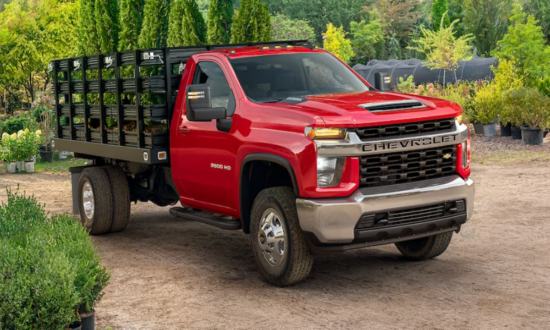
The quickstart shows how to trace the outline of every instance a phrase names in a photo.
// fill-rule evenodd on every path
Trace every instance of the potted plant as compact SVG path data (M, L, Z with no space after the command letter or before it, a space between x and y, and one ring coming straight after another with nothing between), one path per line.
M520 127L522 123L522 112L525 107L524 103L526 98L526 88L520 88L510 92L505 95L505 105L501 114L501 122L510 125L510 132L512 139L522 139L521 129Z
M486 85L478 91L473 101L473 105L476 114L476 118L483 126L483 135L488 137L493 136L496 134L495 120L499 112L501 111L504 104L503 99L496 91L494 86L490 85Z
M544 95L534 88L527 88L525 92L524 107L521 112L522 116L522 122L527 125L521 127L522 133L522 139L525 144L530 145L542 145L544 137L542 132L550 126L550 97Z
M51 148L51 139L53 128L53 114L52 109L44 108L40 114L41 118L42 126L42 145L40 149L40 162L47 162L51 163L53 160L53 155L54 151Z
M13 154L11 151L14 147L12 146L16 141L16 134L9 135L5 132L2 136L2 143L1 156L3 160L6 165L6 169L7 173L12 174L16 172L16 165Z
M25 171L29 173L34 173L34 162L33 157L35 156L39 146L41 138L41 131L39 130L30 132L27 128L21 135L20 140L22 156L25 162Z

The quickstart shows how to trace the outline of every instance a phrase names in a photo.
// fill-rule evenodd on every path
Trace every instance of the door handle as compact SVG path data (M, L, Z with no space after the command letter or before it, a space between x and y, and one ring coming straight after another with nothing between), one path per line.
M186 126L182 127L180 127L179 130L180 133L184 134L188 134L190 131L190 129Z

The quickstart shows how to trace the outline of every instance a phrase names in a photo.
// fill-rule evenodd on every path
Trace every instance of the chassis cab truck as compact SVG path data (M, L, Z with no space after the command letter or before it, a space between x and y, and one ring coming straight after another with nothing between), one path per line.
M425 260L439 256L448 248L452 237L473 214L474 184L470 177L470 140L468 127L461 120L462 109L455 103L429 97L377 91L338 58L303 41L274 43L151 49L58 60L51 63L56 100L57 136L52 143L57 150L72 151L79 157L89 159L87 167L71 168L73 184L73 208L92 235L121 231L129 223L131 202L152 202L160 206L170 206L171 215L230 230L240 230L249 235L260 274L272 285L285 286L304 280L311 269L314 255L393 243L409 260Z

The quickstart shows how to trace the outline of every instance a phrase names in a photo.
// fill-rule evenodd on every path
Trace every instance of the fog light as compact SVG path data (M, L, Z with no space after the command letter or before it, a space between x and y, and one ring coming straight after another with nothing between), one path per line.
M318 183L318 187L327 187L336 186L340 182L345 161L345 158L329 157L317 157L317 169Z

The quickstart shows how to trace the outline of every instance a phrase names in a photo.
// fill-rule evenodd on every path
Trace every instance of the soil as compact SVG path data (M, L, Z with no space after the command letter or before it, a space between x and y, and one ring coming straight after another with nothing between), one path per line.
M239 231L227 231L169 216L168 210L147 202L132 206L132 218L125 232L93 237L104 264L112 271L112 279L104 297L96 308L96 323L100 328L131 329L245 329L271 328L288 329L474 329L543 329L550 325L550 222L548 216L550 209L550 166L546 160L526 163L490 164L473 163L472 176L476 183L475 215L453 239L449 248L441 257L424 262L409 262L404 260L393 245L359 250L342 254L316 257L310 277L305 282L283 289L270 286L263 281L255 266L248 236ZM5 200L5 187L20 185L20 189L33 194L52 212L71 212L70 176L66 174L5 175L0 173L0 200Z

